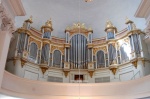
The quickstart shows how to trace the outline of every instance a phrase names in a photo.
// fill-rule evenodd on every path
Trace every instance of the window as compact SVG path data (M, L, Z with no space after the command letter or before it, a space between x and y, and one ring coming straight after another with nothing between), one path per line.
M114 33L110 32L108 32L107 35L108 39L113 39L114 37Z
M105 61L104 56L104 52L100 50L100 51L97 52L97 68L101 68L105 67Z
M49 40L50 36L50 32L46 32L43 34L43 38L48 38Z
M139 41L138 34L133 34L133 38L134 48L136 49L134 49L137 56L140 56L140 48Z
M60 67L61 65L61 52L59 50L55 50L53 54L53 66L56 67Z
M49 49L49 44L45 44L42 49L41 62L42 63L48 64L49 57L49 53L50 47Z
M38 48L36 44L35 43L31 43L30 48L30 58L34 60L36 60Z
M109 64L111 65L116 63L116 49L115 48L111 43L108 48L109 52Z
M123 63L129 60L130 50L130 48L126 45L128 44L123 43L125 44L122 44L120 48L121 58L122 63Z
M24 49L25 39L25 33L20 33L18 46L18 53L22 53Z

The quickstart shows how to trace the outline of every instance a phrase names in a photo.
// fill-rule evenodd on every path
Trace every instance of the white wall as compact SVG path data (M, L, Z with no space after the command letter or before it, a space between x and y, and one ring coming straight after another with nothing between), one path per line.
M138 65L136 69L132 63L129 63L119 66L115 75L108 69L110 68L101 69L97 69L93 74L92 79L90 76L87 70L80 70L80 74L83 75L84 75L84 79L85 83L95 83L95 79L98 78L106 77L110 77L110 82L113 82L124 81L136 79L147 75L150 74L150 63L148 62L143 63L142 61L138 61ZM48 81L48 76L59 78L62 78L64 83L74 82L74 75L78 75L79 74L79 70L72 70L69 72L67 77L66 78L62 69L52 68L48 69L44 74L44 76L39 66L35 64L27 62L22 68L21 63L21 62L18 58L18 60L16 60L15 65L13 65L13 61L9 61L6 67L6 70L20 77L21 77L33 80Z
M138 79L130 81L122 82L105 83L97 84L82 84L81 83L79 87L79 84L67 83L55 83L49 82L35 81L21 78L11 74L7 72L5 72L4 75L4 77L2 85L2 90L0 90L1 93L4 93L10 96L14 96L22 98L33 99L77 99L81 98L79 99L115 99L135 99L149 96L150 94L150 85L149 87L150 80L150 76L148 76ZM79 94L80 92L80 96Z

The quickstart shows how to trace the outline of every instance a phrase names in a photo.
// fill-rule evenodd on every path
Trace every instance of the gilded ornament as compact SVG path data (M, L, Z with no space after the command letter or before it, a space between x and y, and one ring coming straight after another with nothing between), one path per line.
M106 54L107 50L107 47L105 46L103 47L93 48L93 54L96 55L96 53L100 50L104 51Z
M110 32L114 32L114 29L116 33L117 32L117 28L114 26L113 25L111 21L109 20L107 20L105 28L105 32L112 31Z
M110 67L109 69L111 70L114 75L115 75L118 68L116 67Z
M94 71L88 71L89 74L91 78L92 78Z
M36 43L39 49L40 49L41 45L41 43L42 42L38 41L32 37L29 38L29 43L34 42Z
M48 70L48 67L46 66L42 66L40 67L43 74Z
M25 59L21 59L21 63L22 69L23 67L27 61Z
M137 66L138 60L134 60L133 62L132 60L132 63L137 70Z
M62 55L64 55L64 52L65 48L63 47L56 46L52 45L51 48L51 53L55 51L53 50L57 50L61 51Z
M133 23L133 21L129 20L128 16L127 18L126 16L126 20L125 24Z
M63 71L66 78L67 78L68 74L70 71Z
M79 23L74 23L73 26L68 27L70 26L68 26L65 31L65 32L69 32L70 33L70 37L71 36L76 33L83 33L87 38L88 36L89 31L90 32L94 33L93 32L92 28L87 28L84 23L83 23L77 22Z
M53 31L52 22L51 18L49 21L48 19L46 23L45 21L45 25L41 27L41 33L44 28L44 32L49 32Z
M32 17L33 19L32 14L29 19L25 20L25 22L28 22L33 23L32 19Z

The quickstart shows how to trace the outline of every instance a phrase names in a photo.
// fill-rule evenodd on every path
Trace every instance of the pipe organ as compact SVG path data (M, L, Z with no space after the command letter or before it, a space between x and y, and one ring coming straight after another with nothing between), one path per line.
M141 30L137 29L133 21L126 19L127 28L126 28L120 32L118 32L116 27L113 25L111 21L107 21L106 24L105 31L107 35L106 37L95 39L92 38L93 32L92 28L88 28L82 23L77 23L72 25L74 26L68 26L65 30L65 35L66 35L65 39L61 39L57 37L53 37L52 34L53 29L52 24L52 20L48 20L41 28L41 32L31 27L32 21L32 17L24 21L23 27L19 28L18 29L14 34L14 36L17 41L14 45L15 45L15 48L14 55L10 57L8 57L8 60L12 58L13 56L13 60L20 59L22 67L23 66L29 62L29 63L33 63L37 65L41 68L43 73L45 73L47 69L56 68L60 69L65 73L63 74L67 77L69 72L80 69L86 71L92 77L93 73L98 69L104 68L109 69L115 74L117 68L121 65L125 63L130 63L136 65L139 60L145 61L148 57L144 51L142 38L145 34Z

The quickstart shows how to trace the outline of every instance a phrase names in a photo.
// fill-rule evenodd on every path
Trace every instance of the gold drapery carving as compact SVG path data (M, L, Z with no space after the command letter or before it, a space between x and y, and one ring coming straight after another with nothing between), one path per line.
M105 54L107 51L107 47L105 46L103 47L93 48L93 54L96 55L97 51L101 50L104 51Z

